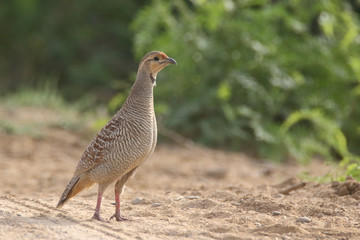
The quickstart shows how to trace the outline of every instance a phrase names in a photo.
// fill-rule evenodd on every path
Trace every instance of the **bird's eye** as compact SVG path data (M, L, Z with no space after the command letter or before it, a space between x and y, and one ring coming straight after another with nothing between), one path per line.
M160 59L158 57L154 57L154 60L157 61Z

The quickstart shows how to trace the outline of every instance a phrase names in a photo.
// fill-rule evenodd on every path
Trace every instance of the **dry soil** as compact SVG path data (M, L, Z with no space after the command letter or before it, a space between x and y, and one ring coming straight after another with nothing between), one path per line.
M314 160L309 166L300 166L295 164L277 165L248 157L240 153L231 153L197 147L183 147L176 145L159 145L153 156L140 167L135 177L129 181L121 198L123 215L130 220L121 222L111 221L100 222L91 219L96 202L96 185L72 199L60 210L54 207L67 184L82 153L91 139L80 134L55 128L42 128L41 138L0 133L0 239L198 239L360 239L360 220L359 183L349 179L346 183L324 183L308 182L304 185L297 175L307 170L311 176L321 176L329 170L329 166L318 160ZM113 185L105 193L101 211L102 218L108 219L114 212Z

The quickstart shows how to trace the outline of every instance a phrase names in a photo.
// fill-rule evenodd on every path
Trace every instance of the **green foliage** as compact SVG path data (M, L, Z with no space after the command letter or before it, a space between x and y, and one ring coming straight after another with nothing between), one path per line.
M115 1L106 0L101 2L93 0L83 0L66 2L33 0L29 1L18 0L0 1L0 32L3 33L0 39L0 62L1 82L0 95L15 90L24 85L34 87L39 83L46 82L49 78L55 81L63 94L69 99L77 99L86 94L95 94L106 100L114 94L114 89L126 89L131 82L128 79L128 75L136 66L131 49L133 35L128 26L138 9L145 1L141 0Z
M353 177L355 179L360 180L360 161L358 157L357 161L350 164L349 165L347 161L342 163L343 165L347 165L346 170L347 168L347 175Z
M160 49L177 60L179 67L165 70L159 78L156 90L157 102L167 106L164 115L164 124L186 136L208 145L243 150L252 150L267 158L279 161L290 155L304 161L318 154L330 159L346 159L352 154L360 154L360 137L359 130L360 108L358 107L360 87L360 63L359 6L356 2L342 1L311 0L293 1L233 1L229 0L219 1L175 1L155 0L140 12L133 24L135 34L135 53L139 57L149 50Z
M282 127L284 141L291 154L298 159L307 160L305 161L311 160L308 158L318 154L324 156L328 159L332 159L331 153L328 148L330 147L334 150L341 156L345 158L350 155L348 150L345 136L335 122L325 117L321 110L301 110L291 114L283 124Z
M345 167L347 175L360 180L360 158L351 153L348 149L346 138L341 130L335 122L328 118L326 118L321 110L317 109L318 110L303 110L295 112L289 116L282 126L283 137L286 148L288 149L291 155L298 159L305 161L310 161L312 156L319 155L324 157L327 159L333 159L332 152L338 154L341 158L340 166Z

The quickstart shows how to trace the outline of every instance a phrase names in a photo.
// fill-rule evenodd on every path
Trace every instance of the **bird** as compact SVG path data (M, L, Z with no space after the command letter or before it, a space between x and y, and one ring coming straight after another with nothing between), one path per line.
M123 192L124 186L128 179L132 177L140 165L151 156L154 151L157 141L157 127L156 118L154 110L154 102L153 89L156 84L156 78L158 73L164 68L170 64L178 64L175 60L167 56L164 52L158 51L153 51L146 54L139 63L136 79L132 86L128 96L126 100L118 111L109 121L97 134L83 153L72 177L59 200L56 208L61 208L67 201L83 190L97 183L98 187L97 203L92 219L103 221L100 215L100 210L103 193L108 186L115 182L115 212L110 219L114 218L118 221L128 220L120 214L120 196Z

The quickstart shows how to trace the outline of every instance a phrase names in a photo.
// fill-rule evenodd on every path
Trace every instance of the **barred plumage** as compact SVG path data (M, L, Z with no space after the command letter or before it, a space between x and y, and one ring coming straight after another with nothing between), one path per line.
M136 78L128 97L122 107L112 118L99 132L82 155L80 161L77 166L73 177L59 200L57 207L61 207L72 197L84 189L91 186L95 183L99 183L98 200L93 219L101 220L100 215L100 209L102 194L109 184L116 182L115 187L115 191L116 209L115 213L111 218L115 217L119 221L124 219L120 214L120 204L119 195L122 193L125 182L135 173L137 167L143 163L153 152L155 148L157 140L157 128L153 102L153 88L156 83L156 74L169 64L176 64L176 61L162 52L155 51L146 54L140 62Z

